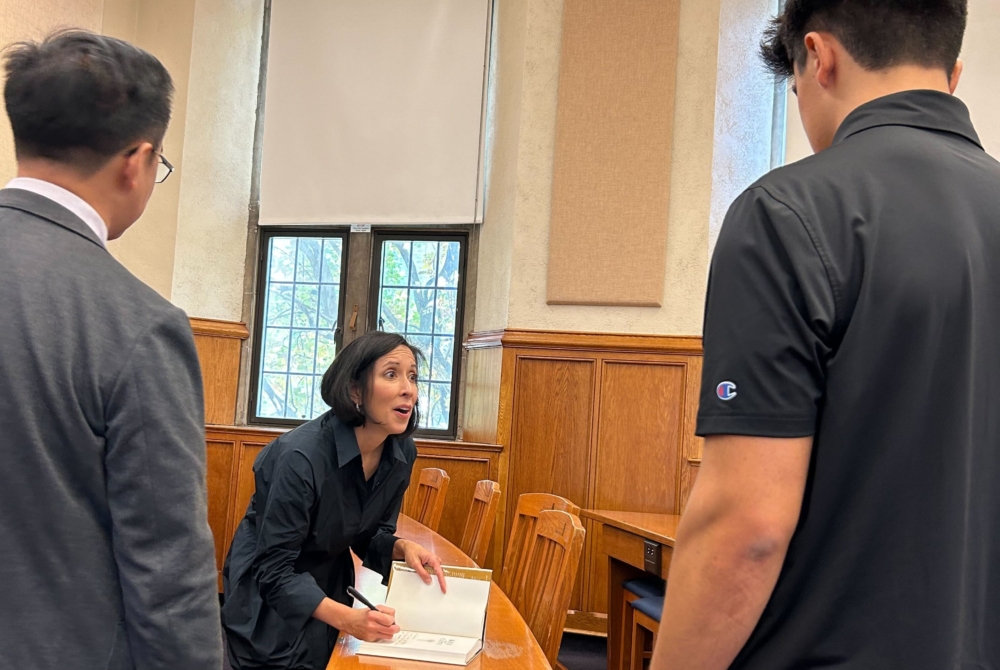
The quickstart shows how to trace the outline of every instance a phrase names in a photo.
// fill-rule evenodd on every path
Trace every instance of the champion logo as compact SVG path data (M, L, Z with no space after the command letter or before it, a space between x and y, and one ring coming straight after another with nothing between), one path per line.
M730 381L724 381L717 386L717 395L721 401L729 402L737 396L737 389L736 384Z

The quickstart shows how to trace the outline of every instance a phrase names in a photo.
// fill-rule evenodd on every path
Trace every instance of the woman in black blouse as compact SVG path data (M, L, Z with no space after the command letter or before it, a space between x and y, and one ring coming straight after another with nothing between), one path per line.
M418 544L394 537L396 523L417 451L410 436L418 424L416 376L419 352L400 335L374 332L358 338L341 351L322 379L322 397L332 410L276 439L261 452L254 464L256 491L231 545L223 572L225 601L221 611L231 663L235 670L274 668L321 670L326 667L340 629L363 640L387 639L397 632L391 609L353 609L346 589L356 581L350 549L364 561L364 565L387 576L392 560L404 560L431 584L428 568L437 575L442 592L446 586L438 558Z

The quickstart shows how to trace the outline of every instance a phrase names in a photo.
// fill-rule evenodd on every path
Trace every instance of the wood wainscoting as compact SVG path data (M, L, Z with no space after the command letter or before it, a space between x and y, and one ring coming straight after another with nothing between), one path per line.
M243 341L249 338L249 331L243 323L196 318L191 318L190 321L202 371L205 405L205 424L230 425L235 422L239 377L241 349Z
M220 592L222 587L221 571L233 536L245 513L255 488L253 469L254 460L263 448L287 429L209 425L206 429L208 506L209 522L214 537ZM411 500L421 468L439 467L447 471L451 479L439 533L456 545L460 543L465 521L472 501L476 482L483 479L502 481L500 454L503 448L498 445L416 439L418 456L414 465L410 488L404 501L404 511ZM491 545L488 567L493 560L499 561L501 544ZM502 532L502 520L499 516L494 533L496 539Z
M516 499L523 493L544 492L564 496L584 508L677 514L683 507L696 476L702 441L694 435L702 365L701 338L693 337L640 336L516 330L472 334L467 341L464 437L503 445L502 459L507 478L499 481L504 493L504 539L508 536ZM598 632L606 629L607 557L599 551L602 524L586 519L587 539L567 627Z

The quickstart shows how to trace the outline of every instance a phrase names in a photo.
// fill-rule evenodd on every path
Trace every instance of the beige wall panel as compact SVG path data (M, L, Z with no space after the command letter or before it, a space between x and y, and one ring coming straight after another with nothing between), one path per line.
M564 6L556 132L549 255L548 302L554 304L660 306L663 297L673 119L675 93L680 0L581 0Z
M174 0L168 3L140 0L134 40L135 44L156 56L172 75L175 88L171 123L163 142L165 155L176 167L175 173L165 182L156 186L144 214L120 239L109 244L110 252L134 274L165 297L170 299L173 279L175 242L177 230L177 215L181 181L184 170L180 160L183 154L195 0Z
M61 28L77 27L100 32L104 7L104 0L74 0L70 3L63 0L0 0L0 49L16 41L40 39L53 30ZM0 109L0 188L17 175L13 139L5 110ZM0 89L5 80L0 70Z
M198 0L194 21L183 155L178 157L185 170L177 178L180 186L172 293L171 299L192 316L237 321L241 319L256 111L264 0Z
M477 304L476 330L505 327L499 319L506 316L506 327L566 331L671 334L701 334L708 249L708 220L712 187L712 151L720 0L681 0L676 102L672 112L674 125L666 267L662 308L548 305L546 301L553 166L563 0L534 0L528 5L526 31L521 54L509 55L500 39L500 58L508 57L521 68L519 94L522 98L517 127L517 163L513 189L495 189L498 169L494 161L488 185L487 213L480 250L480 273L501 256L510 259L503 278L510 285L508 294L490 293L490 301L480 298ZM514 227L509 237L496 236L487 244L485 235L499 222ZM510 212L511 220L490 215L499 210ZM498 204L495 199L508 197L515 201ZM479 316L489 309L489 322Z

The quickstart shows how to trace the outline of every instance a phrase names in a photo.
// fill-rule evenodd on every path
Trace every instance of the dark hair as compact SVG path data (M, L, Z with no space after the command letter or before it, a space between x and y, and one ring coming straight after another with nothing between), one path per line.
M779 77L793 77L795 65L804 66L806 57L804 37L811 31L825 31L834 35L859 65L872 72L904 64L912 64L930 68L943 68L950 76L961 51L967 20L968 0L786 0L782 14L772 20L761 44L761 54L766 67Z
M408 346L418 363L424 359L422 351L408 342L402 335L377 331L365 334L351 342L338 354L323 376L321 384L321 396L343 423L352 427L365 425L369 419L363 406L359 411L350 395L352 389L357 389L363 400L370 395L374 364L400 346ZM419 423L418 405L415 401L407 428L402 437L409 437L416 429Z
M9 45L4 54L6 78L4 93L7 113L10 119L18 158L45 158L73 165L86 171L94 171L137 140L147 140L159 149L170 119L173 84L169 73L154 56L121 40L77 29L54 32L41 42L22 42Z

